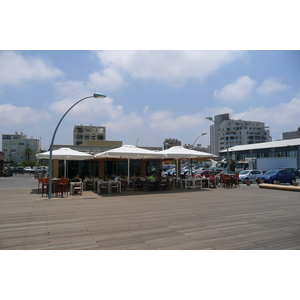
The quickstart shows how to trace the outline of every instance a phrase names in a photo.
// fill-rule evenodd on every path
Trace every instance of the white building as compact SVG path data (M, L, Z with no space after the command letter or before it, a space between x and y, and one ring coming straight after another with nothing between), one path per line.
M27 135L22 133L18 134L17 132L14 134L2 134L2 150L4 153L4 161L8 162L9 161L18 164L22 163L24 161L36 161L36 154L40 152L40 140L31 138L32 139L27 139Z
M259 143L268 142L271 140L270 137L269 127L264 125L265 123L256 121L236 120L231 120L228 113L224 114L214 116L214 124L210 126L210 151L217 156L219 152L226 149L228 147L232 147L237 145L241 145Z
M254 144L229 147L228 151L231 159L238 161L242 160L246 158L254 157L258 158L287 157L292 157L297 158L297 167L300 167L300 138L296 139L291 139L287 140L287 139L283 140L261 143ZM221 150L220 155L221 158L225 158L227 154L227 150Z
M102 141L106 140L106 127L102 126L98 126L88 125L90 126L82 125L76 125L74 126L73 137L73 144L75 145L79 145L85 141Z
M289 139L300 138L300 129L299 131L300 127L297 131L293 131L285 132L282 133L282 138L285 139Z

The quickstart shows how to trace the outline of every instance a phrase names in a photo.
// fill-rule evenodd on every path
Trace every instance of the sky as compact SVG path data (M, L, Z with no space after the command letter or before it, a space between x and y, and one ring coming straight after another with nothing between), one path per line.
M112 1L88 0L82 2L58 1L44 2L33 0L21 1L5 1L1 4L0 75L0 135L22 132L30 138L42 138L42 148L48 148L55 128L63 114L76 102L98 91L108 96L104 99L86 99L72 109L66 116L59 127L54 144L73 144L73 129L76 124L106 125L108 140L117 140L127 144L145 146L162 146L164 138L178 138L183 144L192 144L202 132L208 132L211 124L205 117L229 112L232 119L257 120L269 127L273 140L282 138L282 132L297 130L299 125L300 97L299 11L297 1L292 0L280 1L262 0L240 1L236 0L194 1L143 0ZM199 294L198 284L193 285L195 265L198 261L203 274L209 274L215 269L213 282L210 276L201 278L203 282L201 293L211 296L217 293L215 286L220 284L220 299L228 289L233 279L241 286L257 275L257 260L263 269L261 282L267 287L279 280L272 268L276 259L276 269L284 272L285 280L280 279L280 289L274 289L274 298L295 291L289 287L294 279L292 270L287 270L286 266L294 266L295 258L289 265L285 256L270 258L270 266L267 260L271 256L261 258L261 253L234 253L234 258L227 252L185 253L167 253L163 260L153 252L144 259L141 252L115 255L103 260L98 255L87 265L94 266L86 272L86 256L81 262L77 254L68 254L85 271L88 285L82 289L85 296L95 275L95 262L100 260L102 273L109 274L114 269L114 278L121 274L121 298L132 284L132 277L143 288L157 276L160 296L164 290L161 284L168 287L165 293L176 299L186 298L187 292L193 297ZM24 262L30 261L30 271L41 287L57 276L56 268L58 253L54 254L35 266L32 261L37 261L36 252L34 259L18 259L18 270ZM63 282L73 284L77 279L77 272L64 272ZM209 145L209 134L199 138L198 142L205 146ZM136 297L132 288L129 295L135 299L140 299L140 288ZM240 299L238 288L236 295L230 291L230 299ZM11 262L16 260L15 256L5 260L10 262L8 271L12 269ZM270 288L259 291L270 297ZM178 282L175 289L168 288ZM28 265L24 269L28 275ZM44 274L37 278L34 274ZM82 294L76 290L76 296Z
M162 146L165 138L177 138L183 144L192 144L202 132L207 132L207 136L202 136L196 141L206 148L209 143L209 127L213 124L204 117L230 112L230 118L264 122L269 128L273 140L282 139L282 132L296 130L300 125L300 51L274 50L240 50L236 51L224 50L83 50L5 50L0 52L0 122L1 134L11 134L23 132L29 138L42 139L42 148L48 149L56 125L65 112L76 102L97 92L104 93L108 97L99 99L91 98L83 101L72 109L63 120L57 132L54 144L73 145L73 125L89 125L106 126L108 140L116 140L128 144L142 146Z

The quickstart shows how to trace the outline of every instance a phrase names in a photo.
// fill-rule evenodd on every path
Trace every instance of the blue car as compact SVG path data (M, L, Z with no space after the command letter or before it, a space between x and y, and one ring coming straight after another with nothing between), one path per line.
M260 180L263 180L265 184L266 183L271 183L275 184L277 180L278 181L281 183L289 183L293 185L294 182L296 182L296 177L292 170L290 169L274 169L267 171L265 174L258 176L256 180L258 184L259 182L260 184Z

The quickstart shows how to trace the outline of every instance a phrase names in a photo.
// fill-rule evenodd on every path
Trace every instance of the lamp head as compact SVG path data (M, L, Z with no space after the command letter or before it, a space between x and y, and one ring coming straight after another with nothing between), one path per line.
M208 133L204 132L200 135L206 135Z
M106 96L106 95L99 93L94 93L93 97L98 98L105 98Z
M212 117L206 116L207 121L208 120L213 121L213 118Z

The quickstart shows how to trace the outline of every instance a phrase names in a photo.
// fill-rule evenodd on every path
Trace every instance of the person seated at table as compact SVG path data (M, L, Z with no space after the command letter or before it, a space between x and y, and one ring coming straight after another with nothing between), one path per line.
M155 173L154 172L150 175L152 176L148 176L147 179L150 180L156 180Z
M79 174L75 174L77 175L72 179L72 182L80 182L81 180L79 176Z
M210 176L210 183L212 187L216 188L217 182L216 174L213 172Z
M121 181L122 179L122 175L120 174L118 175L115 177L114 176L114 181Z
M188 178L187 172L187 171L183 173L185 174L181 174L180 177L182 179Z
M167 177L165 172L161 169L160 168L159 173L161 178L164 179Z

